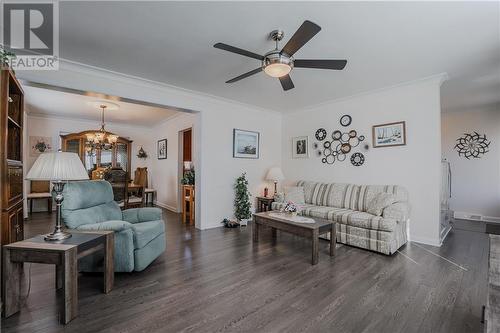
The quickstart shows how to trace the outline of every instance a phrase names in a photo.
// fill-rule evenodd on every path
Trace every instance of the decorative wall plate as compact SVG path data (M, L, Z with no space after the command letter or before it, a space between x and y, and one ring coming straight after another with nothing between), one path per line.
M342 153L346 154L350 152L351 150L351 145L347 143L345 143L341 145L341 149Z
M357 134L356 130L350 130L348 134L350 138L353 138L357 136Z
M350 159L352 165L356 166L360 166L364 164L365 159L363 154L358 152L357 152L353 154L352 155Z
M341 153L336 156L338 161L341 162L343 162L346 158L346 154Z
M345 127L349 126L351 124L352 120L351 116L347 115L343 115L340 119L340 124Z
M315 134L315 138L320 141L322 141L326 138L327 134L326 130L323 128L321 128L317 130Z
M365 136L363 135L361 135L358 137L360 141L364 141L365 140Z
M330 148L331 147L331 143L330 141L326 141L323 143L323 147L326 149Z

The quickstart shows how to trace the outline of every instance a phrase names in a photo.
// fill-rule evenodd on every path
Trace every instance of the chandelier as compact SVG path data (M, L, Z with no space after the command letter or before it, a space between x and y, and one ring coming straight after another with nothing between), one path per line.
M114 148L118 139L118 136L114 134L106 132L105 129L104 116L104 112L107 107L104 103L98 106L102 109L101 126L100 130L86 134L86 140L85 147L86 151L92 153L96 150L110 150Z

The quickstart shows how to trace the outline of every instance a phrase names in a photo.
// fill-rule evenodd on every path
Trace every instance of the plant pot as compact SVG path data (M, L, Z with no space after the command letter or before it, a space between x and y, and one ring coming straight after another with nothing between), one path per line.
M249 221L252 219L243 219L239 221L240 226L247 226Z

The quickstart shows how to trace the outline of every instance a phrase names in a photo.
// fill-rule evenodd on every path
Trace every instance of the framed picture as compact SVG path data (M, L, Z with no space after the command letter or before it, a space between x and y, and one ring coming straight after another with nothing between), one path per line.
M383 147L396 146L401 146L406 145L406 128L405 121L400 121L402 122L398 122L376 125L372 127L373 148Z
M233 158L244 158L259 159L259 138L260 134L257 132L243 130L237 129L233 129Z
M29 138L30 150L30 156L35 157L39 155L44 152L48 152L52 151L52 138L50 137L36 136L30 136Z
M163 140L158 140L157 147L157 153L158 159L166 159L167 157L167 139L161 139Z
M293 137L292 140L292 157L295 158L308 158L309 156L309 143L308 136L301 136L299 137Z

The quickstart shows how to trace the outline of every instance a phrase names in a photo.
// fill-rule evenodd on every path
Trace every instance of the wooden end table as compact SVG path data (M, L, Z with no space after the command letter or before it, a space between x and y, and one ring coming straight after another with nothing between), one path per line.
M330 256L334 256L336 249L336 222L319 218L313 218L314 223L297 223L274 215L279 213L275 211L273 212L267 212L257 213L253 215L253 241L258 243L260 227L265 226L272 228L272 237L276 238L277 234L277 230L312 239L312 265L316 265L318 263L319 255L319 235L326 233L331 232L330 239Z
M274 198L272 197L263 197L259 196L258 198L257 196L257 212L263 212L272 210L272 203L274 202Z
M61 309L61 323L66 324L76 317L78 313L78 259L104 249L104 280L103 293L109 293L113 287L114 281L114 231L84 231L71 231L72 237L62 241L52 242L45 241L42 235L3 246L3 279L2 284L4 300L4 316L8 317L20 311L21 299L21 282L24 262L48 264L54 264L56 268L56 289L63 289L63 305Z

